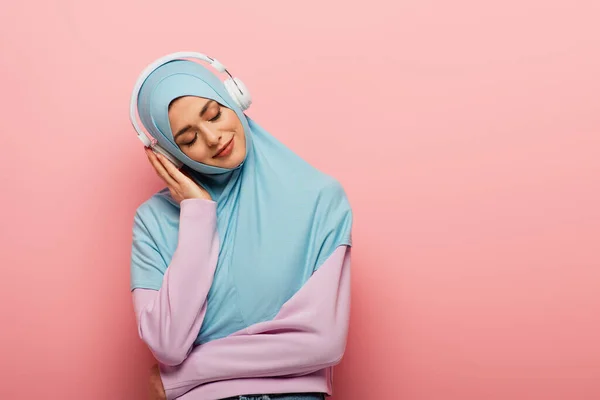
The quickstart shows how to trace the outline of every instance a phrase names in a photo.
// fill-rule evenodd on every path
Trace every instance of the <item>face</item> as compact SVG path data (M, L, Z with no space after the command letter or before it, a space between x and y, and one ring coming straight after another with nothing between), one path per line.
M234 111L212 100L195 96L183 96L170 103L168 115L175 142L183 153L195 161L208 165L230 169L239 166L244 159L246 152L246 144L244 131L240 120Z

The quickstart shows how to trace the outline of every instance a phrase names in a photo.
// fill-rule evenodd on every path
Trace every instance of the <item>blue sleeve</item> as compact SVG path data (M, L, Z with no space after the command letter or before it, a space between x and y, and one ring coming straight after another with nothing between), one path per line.
M133 228L133 235L131 252L130 275L130 290L138 288L159 290L162 284L163 278L167 268L167 264L159 252L155 240L152 238L138 208L134 217Z
M318 270L323 263L328 259L339 246L352 246L352 235L353 215L350 203L343 187L337 180L332 179L328 186L324 188L321 194L320 201L316 211L317 230L321 233L316 237L318 242L314 245L319 248L317 259L314 267L314 271Z

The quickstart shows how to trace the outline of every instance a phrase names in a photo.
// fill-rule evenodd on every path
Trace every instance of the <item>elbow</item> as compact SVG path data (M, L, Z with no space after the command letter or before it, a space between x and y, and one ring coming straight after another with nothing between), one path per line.
M341 342L337 342L332 345L330 350L328 354L329 361L328 364L332 366L337 365L342 359L344 355L345 351L346 345L345 341Z
M188 357L191 348L188 349L183 343L181 344L174 345L172 338L165 338L160 335L145 335L143 330L139 328L139 337L147 346L157 361L162 364L169 366L176 366L181 364Z
M322 358L321 361L323 365L329 366L333 366L338 364L341 360L345 352L346 346L346 335L328 335L327 337L323 338L318 346L316 346Z
M150 347L152 353L158 362L167 366L175 367L183 363L183 362L187 357L188 353L175 349L154 348Z

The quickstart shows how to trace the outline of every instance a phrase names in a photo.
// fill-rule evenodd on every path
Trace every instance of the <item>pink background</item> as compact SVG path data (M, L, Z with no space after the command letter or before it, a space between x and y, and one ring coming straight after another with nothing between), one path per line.
M146 160L128 120L128 96L139 71L154 58L176 50L197 50L218 58L249 85L256 102L248 113L308 160L343 181L355 209L353 312L347 355L336 371L335 399L472 400L551 399L588 400L600 398L600 52L600 4L597 0L417 1L224 1L218 2L133 0L100 2L59 0L4 2L0 8L0 85L2 158L0 320L0 399L145 399L149 353L137 337L128 287L132 214L136 206L161 187Z

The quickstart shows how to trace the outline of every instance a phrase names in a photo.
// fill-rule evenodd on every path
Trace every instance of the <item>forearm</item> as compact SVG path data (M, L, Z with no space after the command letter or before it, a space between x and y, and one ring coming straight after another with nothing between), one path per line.
M219 245L216 224L216 203L198 199L192 199L181 202L181 209L178 246L167 269L160 290L134 289L133 294L134 305L136 312L139 336L148 346L158 361L166 365L178 365L187 357L199 332L206 310L206 298L212 283L217 261Z
M309 280L282 308L279 313L273 320L256 324L241 332L196 347L182 364L176 367L161 366L161 374L168 398L177 397L199 385L210 382L238 378L283 376L306 374L337 364L341 359L345 349L350 310L350 250L345 245L338 248Z

